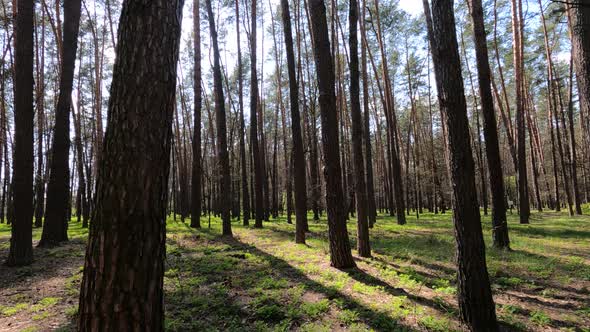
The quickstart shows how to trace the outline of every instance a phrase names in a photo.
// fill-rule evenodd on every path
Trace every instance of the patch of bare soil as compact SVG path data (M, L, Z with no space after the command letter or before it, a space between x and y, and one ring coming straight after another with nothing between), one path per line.
M14 268L1 265L0 270L0 331L53 331L58 330L65 331L74 330L72 321L76 314L78 299L78 292L84 258L85 242L81 239L75 239L57 247L48 249L34 247L34 261L31 266ZM9 238L3 237L0 241L0 262L4 263L8 255L8 246Z

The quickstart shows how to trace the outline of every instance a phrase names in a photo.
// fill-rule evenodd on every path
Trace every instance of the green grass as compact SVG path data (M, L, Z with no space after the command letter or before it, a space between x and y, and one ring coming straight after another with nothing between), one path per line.
M166 317L165 326L168 331L198 330L203 331L328 331L343 327L352 331L445 331L462 330L456 300L455 246L451 213L436 215L424 212L417 221L415 215L407 216L408 223L400 227L392 217L380 215L370 234L374 258L357 260L358 270L337 270L329 266L329 250L325 217L317 222L310 217L307 245L294 244L294 226L287 224L284 217L264 223L263 230L242 226L240 220L232 223L235 239L221 238L221 224L218 218L211 218L211 228L207 228L207 220L203 217L201 230L190 229L189 225L169 218L167 225L167 256L164 280ZM491 246L491 216L482 217L488 269L497 304L499 321L515 330L538 330L546 327L579 330L590 330L590 310L587 305L590 300L590 216L569 217L566 213L545 212L532 214L530 225L520 225L516 214L508 216L512 251L497 250ZM72 319L77 315L77 307L62 300L58 294L41 299L22 297L0 302L0 318L28 312L35 323L42 323L45 318L60 315ZM49 257L74 261L73 272L63 279L64 294L69 297L77 298L82 272L83 252L60 247L46 252ZM68 229L71 241L85 241L88 231L73 221ZM7 250L6 243L10 235L10 227L0 223L0 250ZM352 218L347 225L353 249L356 244L356 221ZM15 269L15 273L29 276L44 275L33 268ZM39 240L41 229L34 229L34 239ZM564 301L570 301L570 306L556 306Z

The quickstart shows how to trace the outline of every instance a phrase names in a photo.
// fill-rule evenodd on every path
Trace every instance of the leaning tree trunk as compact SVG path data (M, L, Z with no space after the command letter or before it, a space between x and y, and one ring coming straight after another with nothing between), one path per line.
M108 122L99 168L93 213L80 296L78 330L83 331L101 331L124 330L159 331L164 330L163 282L165 251L165 232L173 116L175 99L176 69L180 40L183 0L125 0L123 4L120 21L108 112Z
M21 266L31 264L33 256L32 242L33 194L33 165L34 161L33 124L34 119L33 100L33 27L34 2L30 0L17 0L15 31L15 60L14 99L15 113L14 120L15 126L14 130L15 136L13 155L13 181L11 186L13 191L12 209L14 207L14 222L11 229L11 235L9 255L6 264L10 266Z
M341 178L342 176L339 152L339 136L337 122L337 115L335 91L334 87L335 79L334 69L332 61L326 16L326 8L323 0L309 0L308 4L311 21L313 44L319 92L319 100L322 129L322 141L324 156L324 173L326 184L326 205L328 217L329 236L331 259L331 265L337 268L348 268L356 266L351 253L346 223L346 212Z
M305 234L307 223L306 170L301 127L301 122L299 110L298 82L296 77L291 24L289 9L289 5L287 0L281 0L282 17L284 29L289 81L290 97L291 119L291 127L293 143L292 159L295 190L296 237L296 243L305 243Z
M457 247L458 281L458 298L461 317L472 331L497 331L498 329L485 258L485 246L482 233L479 207L477 200L475 180L475 167L471 148L465 96L456 34L452 0L434 0L432 8L433 29L429 31L432 35L429 39L432 43L432 54L440 106L445 116L448 132L452 181L454 200L454 224ZM425 2L425 15L430 18L428 2Z
M471 13L474 30L475 47L476 55L479 89L483 117L484 133L486 148L486 155L488 162L489 179L490 183L492 198L492 222L493 228L492 233L493 245L498 248L509 248L509 242L508 227L506 217L505 191L496 120L491 89L491 78L484 21L482 4L481 0L471 0Z
M193 1L194 57L194 78L193 82L194 96L194 114L193 135L192 148L193 158L192 162L191 197L191 227L200 228L202 187L201 142L201 110L202 104L201 81L201 47L200 18L200 0Z
M60 90L55 117L55 123L53 139L49 182L47 192L47 203L43 230L39 246L48 247L57 245L61 242L68 240L67 231L70 218L69 211L70 200L69 196L70 192L69 187L70 173L69 164L70 136L70 118L71 98L73 83L81 9L81 0L72 0L64 3L64 15L62 61L60 80Z

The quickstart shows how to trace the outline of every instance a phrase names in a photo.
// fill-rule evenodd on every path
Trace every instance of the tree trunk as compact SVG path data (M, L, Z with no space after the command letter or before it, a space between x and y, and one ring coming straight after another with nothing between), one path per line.
M482 234L480 215L476 194L475 175L475 168L470 141L465 97L456 34L452 0L434 0L432 9L433 35L429 38L432 43L432 54L438 91L439 102L447 123L454 198L454 222L457 247L458 279L458 296L461 318L472 331L497 331L498 329L485 258L485 247ZM424 1L425 15L430 18L428 2Z
M349 4L349 36L350 58L350 90L351 104L350 111L352 123L352 134L353 156L354 182L357 216L357 250L360 257L371 257L371 252L369 237L369 228L367 202L367 188L365 182L365 178L363 148L363 121L361 111L359 96L359 70L358 47L357 32L358 16L358 5L356 0L351 0Z
M217 33L211 4L211 0L206 0L211 38L212 39L214 59L213 68L214 87L215 97L215 118L217 133L217 154L219 166L218 170L221 172L221 191L220 204L223 229L222 231L223 235L232 236L230 215L231 199L231 179L227 141L225 102L222 83L223 85L220 63L220 57L217 38Z
M301 128L301 122L299 110L299 102L298 85L296 77L291 24L289 9L289 5L287 0L281 0L282 18L284 29L289 81L291 117L291 127L293 143L292 157L293 163L293 172L295 188L295 203L296 225L296 243L305 243L305 234L307 222L306 172L305 161Z
M192 162L191 195L191 227L200 228L202 188L201 142L201 112L202 104L201 81L201 48L200 13L200 0L193 0L193 17L194 47L194 77L193 81L194 97L194 116L193 131L192 150L193 158Z
M365 159L367 195L367 213L369 225L372 228L376 221L377 212L376 208L373 167L373 162L371 138L370 127L369 98L368 83L367 52L365 43L361 41L361 66L363 86L363 111L364 137ZM364 0L361 0L360 24L361 36L365 36L365 11L366 9Z
M125 0L122 7L109 105L109 116L97 181L96 198L86 255L83 280L81 285L78 330L83 331L133 330L160 331L164 329L163 283L165 253L167 189L169 177L173 114L175 101L176 69L180 40L183 1L155 0Z
M572 33L572 52L579 98L580 113L585 117L587 122L585 126L586 132L581 135L585 138L586 146L590 145L590 6L580 0L578 0L579 5L571 5L577 2L571 2L567 7L570 26ZM587 160L590 154L586 154Z
M239 0L236 0L236 28L238 51L237 49L238 55L237 63L238 69L238 95L240 123L239 136L239 149L241 169L241 178L243 210L243 225L248 227L250 216L250 199L248 187L248 173L247 168L245 142L245 126L243 104L243 84L242 63L242 59L240 37L240 31Z
M474 36L477 66L479 91L482 109L485 141L486 147L486 155L488 163L489 179L492 198L492 231L493 245L498 248L509 248L509 240L508 227L506 217L506 207L504 181L500 153L496 119L491 88L491 79L485 27L484 23L482 3L481 0L471 0L471 14L474 30Z
M41 40L37 44L37 67L36 101L37 121L37 167L35 179L35 227L41 227L43 223L43 217L45 213L45 177L43 176L44 162L44 146L43 142L45 115L45 103L44 105L45 92L45 11L42 11L41 24Z
M60 81L60 90L55 117L55 125L53 139L49 182L47 192L47 204L44 225L39 247L51 247L68 240L67 230L70 217L68 213L70 203L69 196L70 192L69 188L70 172L69 166L70 134L70 118L71 98L73 83L81 9L81 0L72 0L64 4L64 20L62 58Z
M511 0L512 6L513 49L516 95L516 118L517 130L516 128L517 144L518 178L519 208L520 223L525 224L529 223L530 209L529 203L528 182L526 160L526 134L525 119L524 90L522 62L522 49L521 22L519 16L519 4L521 0Z
M260 148L258 138L258 122L257 118L258 106L258 90L257 65L256 27L257 23L257 18L256 14L257 4L257 0L251 0L251 9L250 54L251 58L250 63L251 80L250 78L250 135L252 154L253 154L254 176L255 206L255 228L261 228L264 217L264 204L263 197L264 175L262 167L262 161L260 153Z
M31 264L33 258L32 241L33 195L33 165L34 161L33 124L34 120L33 99L33 26L34 2L30 0L18 0L16 9L15 39L14 114L15 131L13 167L13 179L12 183L13 191L14 222L11 229L11 237L9 254L6 264L10 266L21 266Z
M337 268L351 268L356 266L352 256L347 230L346 219L346 212L341 177L342 176L339 152L339 136L337 122L336 100L334 87L335 79L334 69L331 56L325 5L323 0L308 0L309 11L311 20L312 37L318 83L320 112L322 124L322 141L324 156L324 173L326 184L326 205L328 217L329 236L331 259L331 265Z

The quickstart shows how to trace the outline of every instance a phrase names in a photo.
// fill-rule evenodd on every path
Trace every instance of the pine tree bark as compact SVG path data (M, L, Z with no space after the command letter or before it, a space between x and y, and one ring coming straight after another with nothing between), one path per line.
M486 35L483 13L483 9L481 0L470 0L471 8L471 16L474 29L474 36L478 78L478 82L483 118L484 133L490 185L492 198L492 233L493 245L498 248L509 248L509 242L508 227L506 217L506 207L504 181L501 161L496 119L491 88L491 78Z
M342 176L339 152L339 133L337 122L336 100L334 87L335 75L332 61L326 16L326 8L323 0L308 0L314 51L319 92L319 100L322 129L322 143L324 155L324 173L326 184L326 206L328 217L329 236L331 259L331 265L337 268L351 268L356 266L352 256L346 225L346 213L341 176Z
M96 195L81 287L78 331L101 331L124 330L159 331L164 330L163 283L165 248L165 233L173 115L175 100L176 72L180 40L183 0L125 0L123 4L118 32L118 38L109 105L107 130L98 174Z
M202 104L201 81L201 42L200 19L200 0L193 0L193 7L194 59L194 76L193 80L194 106L194 118L193 129L192 152L193 156L192 165L191 192L191 227L196 228L200 228L202 189L201 140L201 112Z
M47 193L47 202L44 226L39 246L44 247L56 246L61 242L68 240L67 230L70 218L69 211L70 200L69 196L70 192L69 188L70 176L69 162L70 138L70 120L71 98L77 49L77 43L81 12L81 0L71 0L64 4L64 14L62 60L60 79L60 90L55 117L55 123L51 153L50 175Z
M371 251L369 237L369 227L367 197L367 189L365 181L365 169L363 151L363 122L360 104L360 97L359 63L358 52L357 27L359 19L358 8L358 4L356 0L350 0L349 5L349 36L350 58L350 92L351 104L350 108L352 132L354 182L357 216L357 250L360 257L371 257Z
M224 93L223 92L223 85L220 61L220 56L217 38L217 33L211 4L211 0L206 0L209 24L213 48L214 61L213 62L213 70L215 101L215 117L217 136L217 156L219 165L218 168L221 173L220 186L221 184L221 197L220 197L222 224L222 234L228 236L232 236L230 215L231 199L231 178L229 162L229 157L227 145L227 130Z
M580 3L578 6L570 4L567 7L571 33L572 55L575 72L578 91L580 112L582 114L581 118L590 119L590 5ZM577 162L573 128L573 112L571 104L569 110L570 132L572 145L571 147L573 156L572 175L574 183L574 195L577 214L582 214L580 194L578 189L575 163ZM586 144L590 143L590 126L582 126L586 128L586 132L582 134L586 141Z
M285 39L287 61L289 80L291 119L291 127L293 146L291 158L293 163L293 173L295 189L296 236L295 243L305 243L305 234L307 222L306 170L301 127L301 120L299 110L299 89L295 69L295 62L292 35L291 21L289 9L289 5L287 0L281 0L282 17Z
M6 264L10 266L22 266L31 264L33 258L32 241L33 195L33 165L34 161L33 124L34 120L33 99L33 61L34 57L33 42L33 32L34 0L18 0L16 9L15 40L14 114L15 131L14 138L13 179L12 183L14 216L14 220L11 230L11 235L9 255Z
M454 224L457 247L458 281L458 295L460 314L462 319L472 331L498 331L495 312L485 258L485 247L482 233L480 215L475 186L475 168L470 141L466 104L455 26L455 20L452 0L433 0L432 10L433 35L429 38L432 42L432 54L438 91L439 104L445 116L448 132L454 203ZM430 16L428 5L425 1L426 16Z

